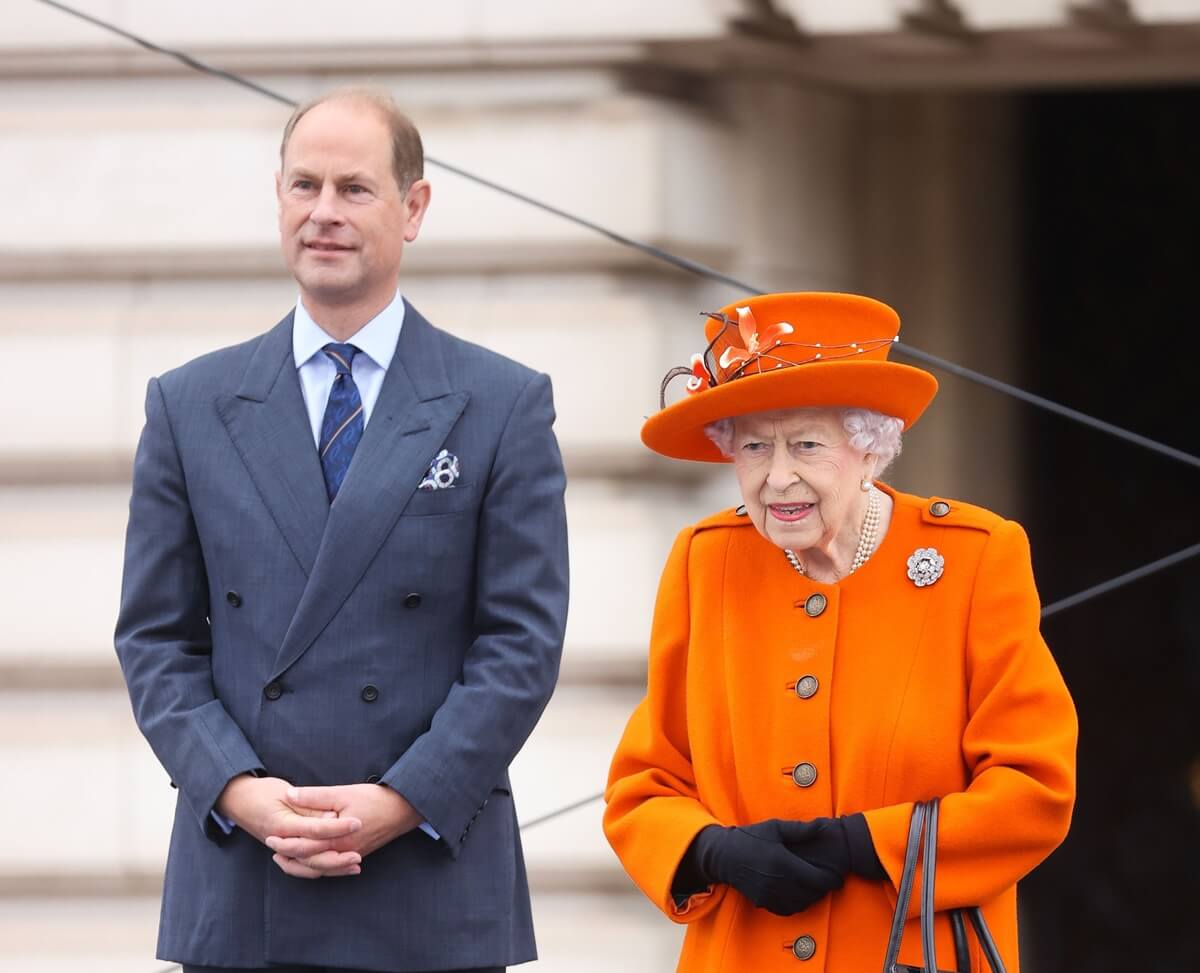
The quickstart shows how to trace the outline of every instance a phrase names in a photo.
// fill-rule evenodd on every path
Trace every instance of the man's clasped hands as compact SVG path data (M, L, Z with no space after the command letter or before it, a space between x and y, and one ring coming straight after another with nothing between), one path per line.
M243 774L230 780L217 800L216 811L274 851L273 860L287 874L302 879L359 875L364 857L423 823L420 815L400 794L388 787L372 783L297 788L284 779Z

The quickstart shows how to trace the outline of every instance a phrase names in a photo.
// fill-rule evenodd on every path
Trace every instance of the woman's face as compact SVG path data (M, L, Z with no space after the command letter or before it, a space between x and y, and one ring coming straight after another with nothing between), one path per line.
M838 409L796 409L734 418L733 464L748 516L763 536L781 548L799 551L811 548L826 549L842 531L857 531L862 479L873 473L876 458L849 445Z

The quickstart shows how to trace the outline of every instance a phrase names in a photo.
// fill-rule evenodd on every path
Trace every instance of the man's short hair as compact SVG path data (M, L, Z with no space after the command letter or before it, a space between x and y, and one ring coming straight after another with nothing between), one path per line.
M297 107L285 125L280 148L281 167L288 143L297 124L313 108L330 101L347 100L367 104L379 112L390 132L391 138L393 174L401 193L407 192L412 183L422 178L424 161L423 146L418 130L410 118L402 112L390 94L383 89L363 86L345 86L319 96Z

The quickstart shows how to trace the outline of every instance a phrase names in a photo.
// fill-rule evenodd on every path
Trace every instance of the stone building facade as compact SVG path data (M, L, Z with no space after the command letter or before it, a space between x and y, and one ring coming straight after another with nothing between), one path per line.
M1200 1L1058 2L1051 0L607 0L600 2L445 0L430 5L361 0L351 8L301 0L183 4L134 0L76 0L81 9L299 99L347 81L383 84L413 113L431 156L766 289L846 289L877 295L902 311L905 341L1001 378L1019 379L1019 290L1013 286L1021 214L1014 93L1030 87L1183 81L1200 77ZM138 48L40 3L9 0L0 9L0 333L6 353L0 433L0 757L8 798L0 803L0 935L3 970L152 972L157 896L174 792L134 727L112 650L130 466L147 378L211 348L248 338L276 322L296 299L278 252L271 181L286 107ZM617 737L643 686L647 632L659 569L677 528L737 498L729 475L657 461L637 440L641 419L656 408L659 378L697 349L698 314L739 296L432 164L433 204L419 243L406 251L402 290L433 322L551 374L569 480L573 599L560 689L513 771L521 818L528 821L600 790ZM580 973L671 969L679 934L636 895L602 839L596 801L525 832L543 960L531 969ZM913 491L966 496L1016 516L1023 508L1017 407L992 393L947 379L940 403L908 442L894 482Z

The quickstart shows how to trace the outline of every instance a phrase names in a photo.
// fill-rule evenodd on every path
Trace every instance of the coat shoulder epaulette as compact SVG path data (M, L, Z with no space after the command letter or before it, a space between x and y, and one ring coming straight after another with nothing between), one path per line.
M746 514L743 506L726 509L702 519L693 526L693 531L698 532L715 528L745 527L751 525L749 518Z
M1004 518L987 509L961 501L934 496L927 498L911 497L912 502L920 504L922 520L926 524L939 526L971 528L989 533L993 532L1004 522Z

